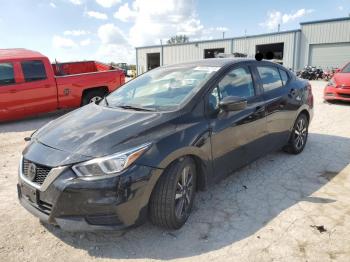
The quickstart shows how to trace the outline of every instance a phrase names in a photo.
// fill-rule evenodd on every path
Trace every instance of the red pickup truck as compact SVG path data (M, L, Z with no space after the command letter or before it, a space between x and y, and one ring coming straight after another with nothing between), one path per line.
M51 64L48 58L37 52L24 49L0 49L0 122L4 121L17 119L32 115L54 111L58 109L75 108L91 102L95 102L101 99L107 94L113 91L125 83L125 76L123 71L95 61L88 61Z

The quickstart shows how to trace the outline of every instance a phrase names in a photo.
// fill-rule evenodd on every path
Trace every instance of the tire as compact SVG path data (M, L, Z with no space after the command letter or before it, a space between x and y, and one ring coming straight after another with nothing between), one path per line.
M97 89L89 91L87 91L84 95L82 101L82 106L86 105L90 103L94 103L98 102L104 98L106 94L105 90Z
M308 135L308 130L309 122L307 117L305 113L303 113L299 115L294 124L290 139L288 143L284 148L285 151L292 154L298 154L302 152L303 151L307 141Z
M151 222L155 225L170 229L179 229L185 224L190 214L194 201L196 186L196 168L194 160L189 157L185 157L178 160L169 166L160 177L151 196L149 208L149 215Z

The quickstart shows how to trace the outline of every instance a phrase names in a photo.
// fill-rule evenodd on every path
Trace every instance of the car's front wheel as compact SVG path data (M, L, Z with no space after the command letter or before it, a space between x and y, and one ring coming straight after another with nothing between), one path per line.
M302 113L303 114L300 114L295 122L291 135L290 139L288 144L286 145L285 150L286 151L293 154L298 154L302 152L306 144L308 136L308 130L309 122L307 117L306 114Z
M178 229L186 222L190 214L193 204L196 187L196 169L195 162L189 157L183 157L170 165L164 172L159 179L151 196L149 209L150 213L150 219L153 224L170 229Z

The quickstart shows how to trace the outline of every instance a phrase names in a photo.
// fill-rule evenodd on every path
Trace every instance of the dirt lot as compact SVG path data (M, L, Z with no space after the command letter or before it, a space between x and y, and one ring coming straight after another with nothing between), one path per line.
M16 186L17 178L17 166L21 151L24 145L23 138L48 121L55 118L57 114L44 117L0 125L0 261L73 261L110 260L114 259L147 261L151 260L228 261L350 261L350 104L324 104L321 96L324 82L312 82L316 102L314 119L311 126L309 140L305 150L301 155L293 156L280 152L268 155L232 175L207 191L199 193L192 216L184 227L177 231L166 231L153 226L149 223L120 235L119 233L66 233L55 227L41 225L38 220L21 207L17 200Z

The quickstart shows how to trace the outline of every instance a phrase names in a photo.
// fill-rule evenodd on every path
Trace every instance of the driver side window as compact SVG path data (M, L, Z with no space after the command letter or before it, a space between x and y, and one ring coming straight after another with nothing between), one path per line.
M226 75L217 85L212 91L209 96L209 105L212 110L217 110L220 101L224 98L228 96L234 96L243 98L247 98L251 97L255 95L255 91L252 77L250 72L248 68L244 67L240 67L234 69L228 73Z

